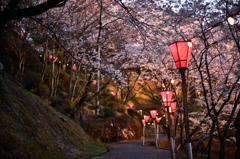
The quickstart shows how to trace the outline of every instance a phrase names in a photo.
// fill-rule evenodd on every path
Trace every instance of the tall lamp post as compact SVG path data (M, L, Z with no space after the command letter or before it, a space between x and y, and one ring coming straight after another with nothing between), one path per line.
M161 117L156 117L157 127L157 140L156 138L157 142L159 138L159 123L161 119ZM158 148L158 145L157 146Z
M174 114L176 111L176 106L177 102L172 102L171 105L171 110L168 112L171 113L173 117L172 120L172 129L173 133L172 134L175 139L175 134L174 127L175 123L174 125Z
M174 149L173 140L172 134L170 121L169 108L171 106L173 91L162 91L161 93L162 101L165 107L167 107L167 112L168 126L169 134L169 138L171 153L171 159L175 159Z
M145 137L146 124L148 121L150 117L151 116L144 115L144 123L145 121L144 125L143 136L143 145L144 147ZM143 121L142 120L142 122L143 122Z
M176 111L176 106L177 102L172 102L171 105L170 109L171 108L169 111L170 114L171 112L172 126L172 130L173 142L174 147L175 145L175 131L174 126L175 128L174 114ZM174 153L175 151L175 146L174 148Z
M185 129L186 135L186 145L187 159L192 159L192 151L191 140L189 132L189 119L188 115L187 98L187 93L185 75L185 71L188 67L191 55L192 49L192 42L188 41L178 41L180 42L176 42L169 45L169 48L171 52L177 68L178 68L181 74L182 80L182 92L183 96L184 112Z
M143 145L144 147L145 137L145 119L142 119L143 131Z
M155 133L156 147L158 146L157 142L157 138L156 127L156 123L155 119L157 114L157 110L150 110L150 113L151 115L154 120Z

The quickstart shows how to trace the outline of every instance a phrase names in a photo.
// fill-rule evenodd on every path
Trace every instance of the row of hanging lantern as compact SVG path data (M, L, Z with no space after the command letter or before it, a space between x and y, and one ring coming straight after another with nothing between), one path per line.
M192 43L189 41L185 42L179 42L173 43L169 45L169 48L171 52L177 68L180 70L182 79L182 91L183 95L184 113L185 126L186 138L186 145L187 159L192 159L192 154L189 131L188 111L187 108L187 94L185 78L185 71L188 67L191 55L192 49ZM169 135L171 154L171 159L175 159L175 143L173 139L174 133L173 135L173 130L171 130L170 117L173 119L172 123L174 123L174 114L176 111L176 107L177 103L176 102L172 102L173 91L168 90L170 91L162 91L161 94L163 106L167 108L167 114L169 129ZM143 144L144 146L145 136L145 126L148 121L150 117L151 116L144 115L144 119L142 119L143 129ZM155 110L151 110L150 112L153 119L157 118L155 119L159 123L160 119L156 117L157 111ZM171 81L172 85L174 83L173 78ZM155 137L156 135L156 129L156 125L155 127ZM156 138L156 147L157 145L157 136ZM154 124L155 126L155 121L154 119Z
M158 124L160 123L161 117L157 117L157 110L150 110L151 117L152 117L154 121L155 133L156 146L158 147L158 141L157 143L158 139L159 134L158 136L159 125ZM145 140L145 136L146 124L150 118L150 116L146 115L144 115L142 120L143 130L143 145L144 147ZM157 125L156 123L157 121Z

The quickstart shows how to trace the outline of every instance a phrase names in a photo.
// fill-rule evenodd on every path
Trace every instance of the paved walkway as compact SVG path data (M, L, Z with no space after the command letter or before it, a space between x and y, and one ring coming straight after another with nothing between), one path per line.
M138 141L129 142L125 142L114 144L109 145L110 152L104 154L93 158L94 159L170 159L171 157L170 150L158 149L156 147L152 146L142 146L142 140L138 140ZM158 139L162 140L167 139L167 136L165 136L162 134L160 134L160 138ZM145 140L145 143L152 142L154 141L154 138L153 138Z

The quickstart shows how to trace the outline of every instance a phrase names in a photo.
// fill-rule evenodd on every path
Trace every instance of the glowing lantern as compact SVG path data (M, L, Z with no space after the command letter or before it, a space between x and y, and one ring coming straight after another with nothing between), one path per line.
M133 104L129 104L129 107L132 108L133 106Z
M137 113L140 113L140 110L136 110Z
M144 115L144 118L145 122L149 122L148 121L150 117L151 116Z
M145 119L142 119L142 124L145 125L146 121L145 123Z
M23 35L23 33L20 33L21 38Z
M116 95L116 92L111 92L111 95L114 96Z
M192 51L193 46L191 42L189 41L186 42L182 41L178 41L180 42L176 42L169 45L169 48L171 52L177 68L179 69L180 68L188 68L189 63Z
M162 118L158 117L160 118L156 117L156 122L159 123L161 119Z
M152 118L156 118L157 112L157 110L151 110L150 113L152 117Z
M172 113L171 107L169 107L169 113Z
M76 65L74 64L72 68L75 72L76 69Z
M92 81L95 86L97 82L97 81L98 80L94 80Z
M54 64L58 59L58 57L54 57Z
M171 108L170 106L171 110L171 113L175 113L176 111L176 106L177 102L173 102L172 104L171 102ZM170 110L169 111L170 113Z
M172 97L173 93L173 91L162 91L161 94L162 99L164 106L168 107L171 106Z
M173 115L171 113L170 118L173 119Z
M235 19L234 18L230 16L230 17L227 18L227 20L230 25L234 25L235 21Z
M58 57L53 57L53 55L49 55L49 59L53 59L52 58L54 59L54 64L58 59Z

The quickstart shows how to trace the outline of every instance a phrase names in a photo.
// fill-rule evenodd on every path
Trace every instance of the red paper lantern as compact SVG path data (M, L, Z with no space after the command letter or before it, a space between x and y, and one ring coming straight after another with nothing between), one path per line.
M145 119L142 119L142 124L145 125Z
M72 68L75 72L76 69L76 65L74 64Z
M132 108L133 106L133 104L129 104L129 107Z
M171 107L171 113L175 113L176 111L176 106L177 102L172 102L171 105L170 109Z
M23 33L20 33L21 38L23 35Z
M173 91L162 91L161 94L162 99L164 106L168 107L171 106L172 97L173 93Z
M97 82L97 81L98 80L94 80L92 81L95 86Z
M156 118L157 112L157 110L150 110L150 115L151 113L152 118Z
M59 58L54 56L53 58L53 55L49 55L49 59L53 59L52 58L54 59L54 64L58 59Z
M54 57L54 64L58 59L58 57Z
M115 96L116 94L116 92L111 92L111 95Z
M169 45L169 48L171 52L177 68L179 69L180 68L188 68L189 63L192 51L193 46L192 43L193 42L187 41L188 42L180 41L178 42L176 42Z
M144 115L144 118L145 122L149 122L148 121L150 117L151 116Z
M137 113L140 113L140 110L136 110Z
M171 113L170 118L173 119L173 115Z
M159 123L161 119L162 118L158 117L160 118L156 117L156 122Z

